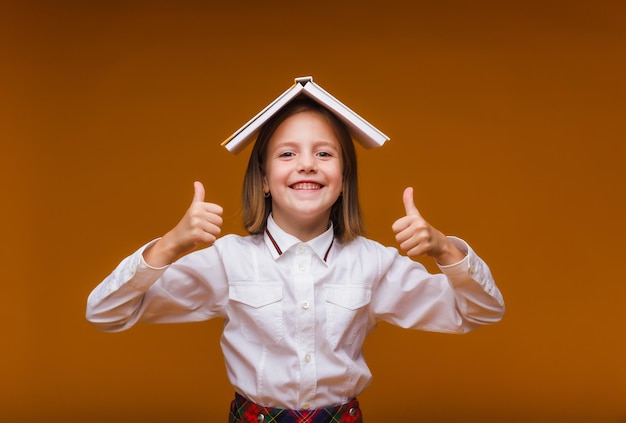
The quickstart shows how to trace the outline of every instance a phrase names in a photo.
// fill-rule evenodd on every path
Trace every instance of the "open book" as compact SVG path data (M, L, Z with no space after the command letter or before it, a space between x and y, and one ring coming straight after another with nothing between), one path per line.
M332 112L347 125L353 138L365 148L379 147L389 140L387 136L342 103L314 82L311 76L295 78L295 84L277 98L221 144L235 155L255 140L262 125L277 112L300 94L306 95L324 106Z

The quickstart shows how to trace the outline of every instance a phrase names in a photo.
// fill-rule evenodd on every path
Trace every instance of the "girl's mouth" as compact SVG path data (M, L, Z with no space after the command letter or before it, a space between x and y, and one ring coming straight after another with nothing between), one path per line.
M322 186L319 184L311 182L302 182L298 183L295 183L289 187L295 190L317 190L321 189Z

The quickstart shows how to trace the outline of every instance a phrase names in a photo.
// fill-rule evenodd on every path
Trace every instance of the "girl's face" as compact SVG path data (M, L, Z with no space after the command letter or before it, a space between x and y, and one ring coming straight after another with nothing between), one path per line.
M326 120L315 112L305 111L291 116L278 126L268 144L265 165L264 190L270 192L272 197L272 212L275 222L288 232L297 236L303 236L306 232L311 238L327 230L331 208L342 192L342 165L340 144L332 128Z

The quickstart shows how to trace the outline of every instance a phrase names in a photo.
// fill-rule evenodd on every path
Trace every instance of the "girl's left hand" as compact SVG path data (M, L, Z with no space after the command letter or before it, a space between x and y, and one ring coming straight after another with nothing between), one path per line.
M392 229L396 236L396 240L400 245L400 249L404 251L409 257L413 258L421 256L432 256L439 264L444 265L452 264L462 260L464 255L445 235L430 225L420 214L414 203L413 196L413 188L409 187L404 190L403 199L406 215L393 223Z

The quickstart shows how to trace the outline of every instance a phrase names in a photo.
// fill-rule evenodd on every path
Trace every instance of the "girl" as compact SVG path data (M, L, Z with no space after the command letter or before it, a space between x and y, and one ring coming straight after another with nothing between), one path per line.
M406 188L403 197L406 214L392 225L397 241L407 257L362 236L363 224L359 207L355 150L348 129L329 110L303 97L290 103L263 126L250 157L243 188L243 219L249 236L226 235L219 239L222 207L204 201L204 185L195 182L193 202L179 223L161 238L147 244L126 259L88 296L87 319L104 331L121 331L139 322L189 322L221 317L225 322L221 343L229 379L236 393L230 409L230 422L362 422L357 397L372 379L361 350L366 336L380 320L408 328L459 334L500 320L504 311L503 299L486 265L463 240L445 236L422 219L413 202L412 188ZM424 255L433 256L443 273L430 275L422 265L410 258Z

